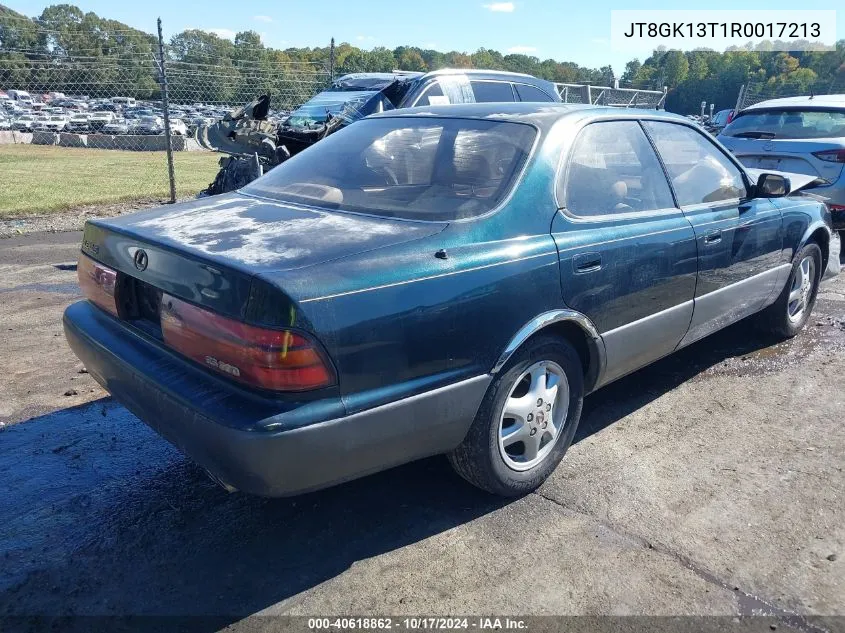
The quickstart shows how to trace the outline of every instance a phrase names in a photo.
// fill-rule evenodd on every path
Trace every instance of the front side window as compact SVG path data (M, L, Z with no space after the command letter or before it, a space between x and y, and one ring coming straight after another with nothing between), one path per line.
M243 189L245 193L270 197L282 201L408 219L447 221L480 215L494 208L507 196L528 158L536 135L534 127L519 123L449 118L398 117L365 119L341 130L281 164Z
M471 84L476 102L483 103L513 102L514 98L513 91L510 83L491 81L472 81Z
M584 217L673 208L674 202L667 181L657 158L643 131L636 121L608 121L590 124L581 131L575 142L566 172L565 205L569 213Z
M740 171L715 145L702 134L686 126L672 123L648 121L645 124L665 165L681 207L744 198L747 194L744 180Z

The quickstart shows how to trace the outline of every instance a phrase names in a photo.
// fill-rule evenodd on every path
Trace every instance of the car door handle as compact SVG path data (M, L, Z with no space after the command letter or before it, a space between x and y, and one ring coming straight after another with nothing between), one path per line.
M722 236L722 231L717 231L704 236L704 243L707 245L712 244L716 244L721 242Z
M600 269L602 264L601 254L597 253L585 253L573 256L573 268L576 273L583 273L596 271Z

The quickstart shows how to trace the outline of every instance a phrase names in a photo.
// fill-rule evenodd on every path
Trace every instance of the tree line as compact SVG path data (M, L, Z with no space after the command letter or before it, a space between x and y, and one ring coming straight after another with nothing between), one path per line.
M629 60L621 77L615 77L612 67L588 68L575 63L521 54L505 54L483 47L472 53L455 51L445 52L409 46L366 50L344 42L331 49L327 41L324 46L278 49L266 46L255 31L240 32L231 40L194 28L171 36L166 47L170 88L177 101L237 103L269 91L280 107L292 107L328 84L330 65L336 76L350 72L425 71L447 68L483 68L527 73L556 82L612 86L618 79L620 86L659 90L668 87L666 109L686 113L698 111L701 102L715 103L718 109L732 107L741 85L751 82L768 97L809 92L845 91L845 39L838 42L835 51L784 52L777 43L735 49L722 53L704 50L685 52L657 49L645 61ZM117 93L142 98L158 95L158 78L154 59L159 55L156 36L66 4L49 6L33 19L0 5L0 88L25 88L76 93L84 86L90 96L112 96Z

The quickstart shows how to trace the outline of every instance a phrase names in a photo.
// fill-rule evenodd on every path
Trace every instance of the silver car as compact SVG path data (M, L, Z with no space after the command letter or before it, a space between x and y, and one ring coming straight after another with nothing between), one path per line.
M845 95L818 95L776 99L762 102L743 109L717 138L747 167L765 170L798 173L813 176L817 179L809 191L823 199L828 205L832 213L834 228L845 231L845 125Z

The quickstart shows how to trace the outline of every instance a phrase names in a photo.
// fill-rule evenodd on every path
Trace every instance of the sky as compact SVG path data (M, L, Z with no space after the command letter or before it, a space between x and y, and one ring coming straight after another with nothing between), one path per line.
M646 10L690 8L669 0L630 2L622 0L603 2L548 0L516 0L509 2L494 0L427 0L423 3L398 0L320 0L316 2L281 0L242 0L238 2L214 0L154 0L114 2L110 0L0 0L14 10L29 16L38 16L46 5L66 2L148 32L155 32L157 17L162 17L165 37L189 28L201 28L231 39L237 31L254 30L261 34L265 44L274 48L327 46L331 37L368 49L378 46L390 48L407 45L446 51L473 52L481 47L507 52L522 53L596 68L611 64L618 77L623 72L625 63L635 55L644 60L651 52L650 45L637 52L614 52L609 44L611 9ZM771 10L809 9L828 10L838 4L831 0L803 0L799 6L792 0L707 0L706 8L759 10L762 21ZM845 8L837 13L837 38L845 39L845 13Z

